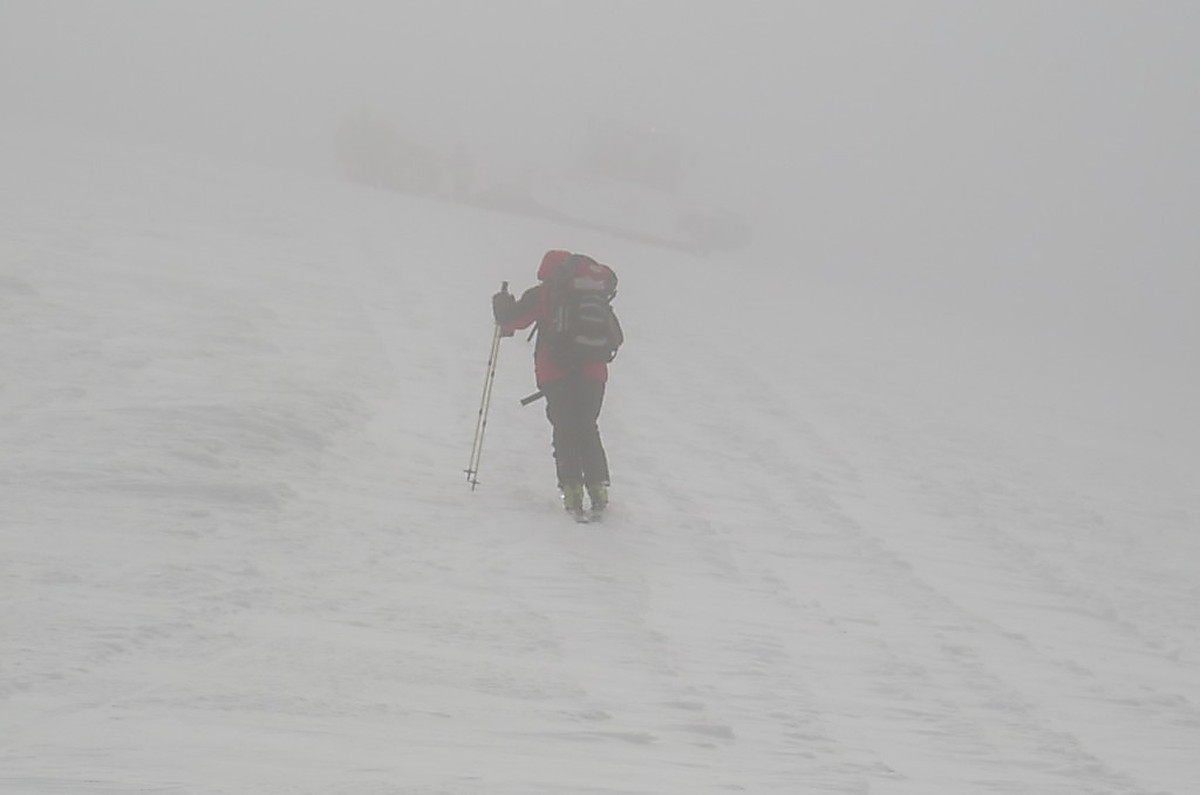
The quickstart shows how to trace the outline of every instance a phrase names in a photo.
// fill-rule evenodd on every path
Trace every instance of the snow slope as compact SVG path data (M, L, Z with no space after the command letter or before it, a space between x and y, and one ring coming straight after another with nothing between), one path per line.
M12 130L0 151L0 443L7 452L0 464L0 793L51 793L982 793L1186 795L1200 790L1200 595L1196 431L1187 393L1150 405L1136 389L1117 404L1074 399L1116 382L1013 352L951 310L946 314L805 282L802 268L764 288L751 262L705 261L587 233L342 185ZM546 247L584 249L618 268L628 345L615 366L602 425L614 468L613 513L603 527L575 527L556 506L545 418L516 400L533 389L528 347L519 336L503 346L477 492L463 482L491 333L488 298L503 279L522 290Z

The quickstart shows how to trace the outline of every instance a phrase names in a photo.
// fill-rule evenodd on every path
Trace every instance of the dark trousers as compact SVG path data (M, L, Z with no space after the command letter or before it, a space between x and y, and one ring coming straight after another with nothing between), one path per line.
M599 432L597 422L602 406L605 390L604 382L583 379L577 376L571 376L548 384L543 387L547 401L547 416L553 427L553 449L559 487L609 483L608 463Z

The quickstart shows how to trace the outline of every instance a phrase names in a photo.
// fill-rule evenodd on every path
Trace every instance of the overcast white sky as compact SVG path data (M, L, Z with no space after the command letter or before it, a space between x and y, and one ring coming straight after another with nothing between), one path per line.
M686 135L708 187L720 187L730 202L753 211L769 236L772 221L786 220L798 256L833 269L888 280L893 273L953 284L965 272L1004 293L1047 282L1056 301L1082 279L1156 317L1161 333L1198 340L1190 306L1199 251L1200 5L1192 2L744 2L701 0L439 0L427 2L185 0L0 0L0 97L13 118L50 118L99 129L140 130L162 140L319 164L332 161L331 135L339 116L365 104L379 109L416 134L449 148L458 141L517 160L564 148L588 114Z

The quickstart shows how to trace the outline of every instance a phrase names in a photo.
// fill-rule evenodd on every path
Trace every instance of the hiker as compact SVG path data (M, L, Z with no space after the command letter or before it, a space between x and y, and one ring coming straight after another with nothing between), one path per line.
M565 508L578 517L584 512L583 497L586 490L594 518L607 507L610 478L607 459L597 424L606 389L608 366L623 339L618 321L609 303L616 289L616 278L611 269L584 255L552 249L544 255L537 273L539 283L525 291L518 300L504 289L493 296L493 314L502 336L512 336L515 331L537 323L534 355L536 384L547 400L546 414L552 426L552 445L558 483Z

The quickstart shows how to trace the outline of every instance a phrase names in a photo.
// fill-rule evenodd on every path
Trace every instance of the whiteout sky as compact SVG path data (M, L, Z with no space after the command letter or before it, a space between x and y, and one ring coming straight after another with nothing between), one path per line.
M569 152L588 117L683 135L696 161L694 190L715 195L755 219L760 268L777 264L807 279L817 274L888 294L980 307L1023 328L1088 340L1121 357L1153 361L1178 376L1200 339L1194 308L1200 252L1200 102L1200 9L1194 3L1028 2L961 3L639 2L232 2L43 2L0 1L0 95L6 117L63 123L314 169L333 168L332 134L340 118L360 107L373 107L413 135L447 151L461 141L481 156L526 163Z

